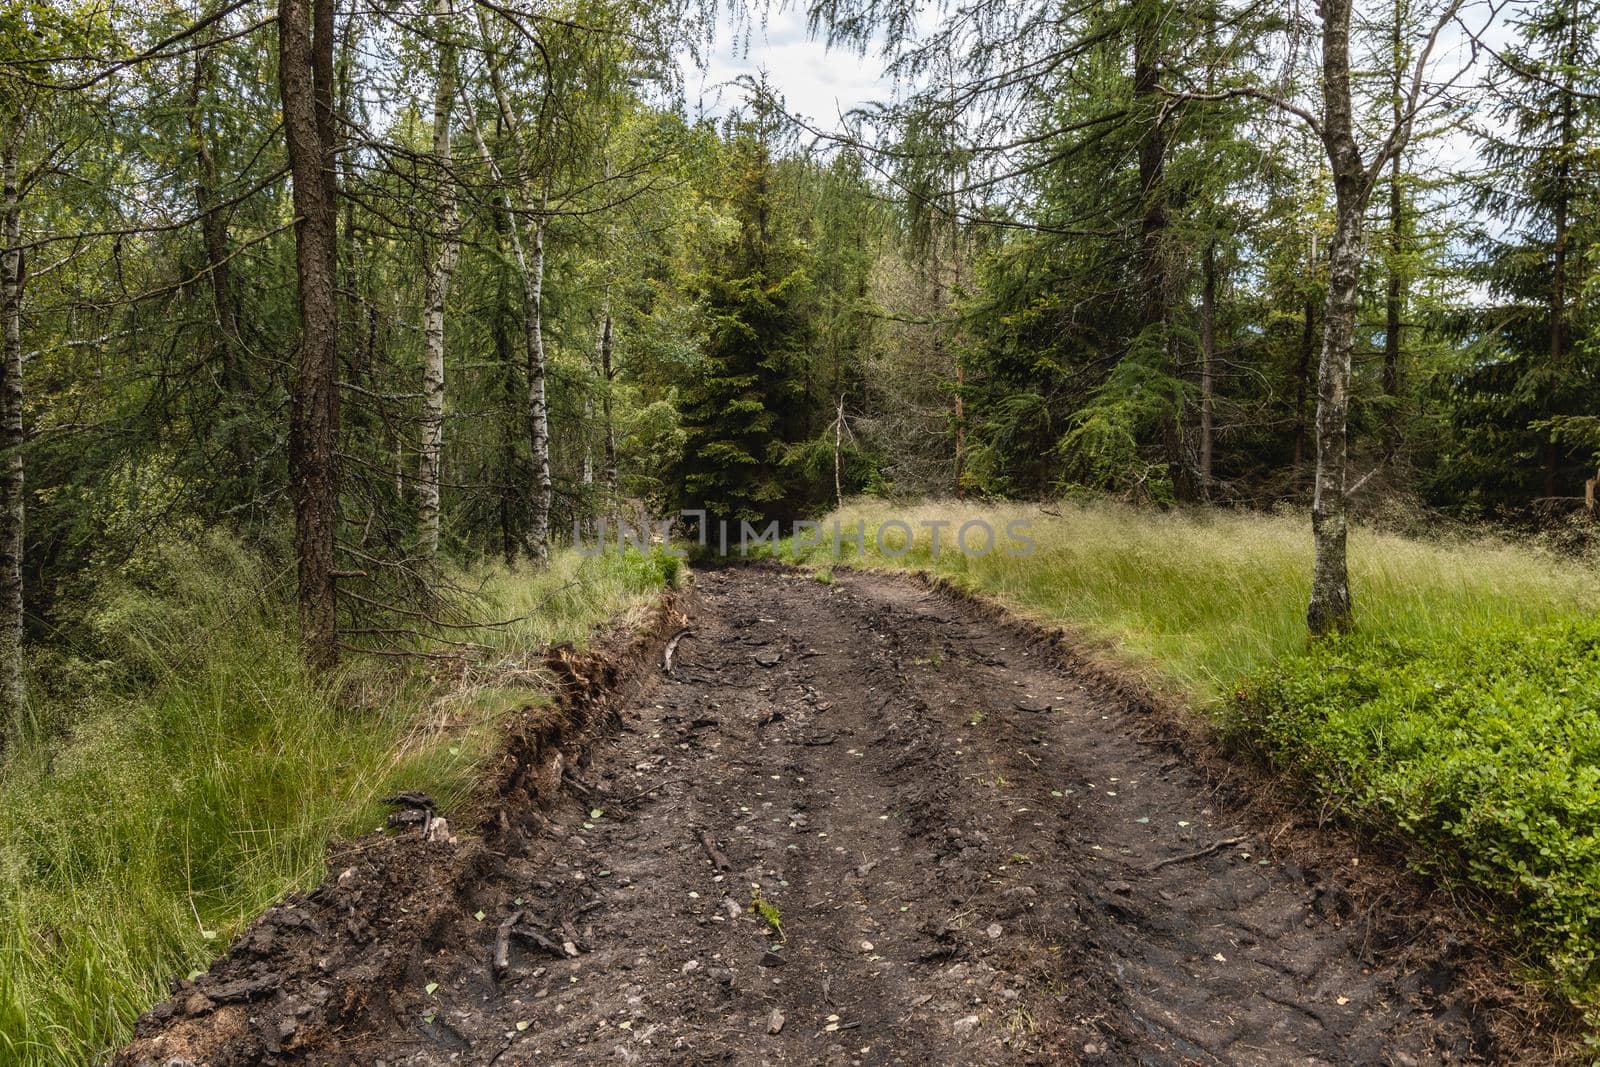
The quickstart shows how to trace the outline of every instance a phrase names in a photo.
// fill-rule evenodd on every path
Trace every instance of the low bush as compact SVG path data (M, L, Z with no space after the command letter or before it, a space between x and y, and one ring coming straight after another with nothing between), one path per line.
M1259 674L1242 688L1227 725L1232 734L1311 783L1342 812L1412 841L1420 865L1462 877L1502 898L1520 939L1547 964L1555 980L1580 1003L1594 1005L1600 988L1595 952L1600 948L1600 620L1576 619L1524 629L1489 630L1454 640L1395 642L1357 635L1320 644Z

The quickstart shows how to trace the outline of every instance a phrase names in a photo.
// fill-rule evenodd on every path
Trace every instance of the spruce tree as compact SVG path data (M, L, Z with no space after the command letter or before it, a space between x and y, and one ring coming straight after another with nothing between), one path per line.
M1590 417L1600 402L1600 353L1592 343L1594 314L1579 297L1594 237L1596 208L1600 205L1600 162L1591 148L1600 129L1600 100L1591 89L1600 61L1600 11L1579 0L1552 0L1523 12L1519 43L1502 55L1490 129L1482 133L1481 154L1489 167L1475 180L1476 206L1490 221L1479 237L1475 276L1493 299L1464 320L1464 333L1488 347L1475 352L1452 382L1454 445L1439 478L1443 492L1494 512L1524 512L1538 500L1580 495L1598 440Z
M788 500L780 466L787 450L804 433L802 370L808 331L805 299L810 283L806 253L797 238L772 155L773 122L759 103L753 120L739 122L728 150L727 207L737 232L710 256L700 279L700 296L707 322L707 338L695 375L684 387L683 420L686 440L679 478L685 508L704 509L711 518L750 521L787 514L797 502Z

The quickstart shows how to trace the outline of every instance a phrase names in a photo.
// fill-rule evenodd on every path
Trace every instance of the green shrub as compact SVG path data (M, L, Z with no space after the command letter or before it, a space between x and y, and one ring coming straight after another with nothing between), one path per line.
M1263 672L1243 688L1228 724L1231 732L1307 779L1348 813L1380 828L1400 830L1418 845L1421 863L1463 877L1505 900L1517 931L1577 999L1593 1003L1600 981L1595 959L1600 942L1600 622L1587 619L1461 635L1460 639L1397 643L1356 636L1324 644Z

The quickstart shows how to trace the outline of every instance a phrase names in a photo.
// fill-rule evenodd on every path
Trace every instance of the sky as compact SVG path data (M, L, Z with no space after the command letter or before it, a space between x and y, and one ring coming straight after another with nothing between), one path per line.
M765 71L770 84L783 95L789 111L817 121L824 128L836 128L839 113L891 95L892 85L882 75L880 58L873 52L861 57L847 50L829 50L823 41L809 37L804 13L782 4L783 10L772 10L763 24L751 25L746 33L737 33L726 23L718 27L718 37L704 72L684 60L684 75L687 101L691 116L701 111L712 116L724 114L741 102L741 92L732 81L742 75L755 76Z

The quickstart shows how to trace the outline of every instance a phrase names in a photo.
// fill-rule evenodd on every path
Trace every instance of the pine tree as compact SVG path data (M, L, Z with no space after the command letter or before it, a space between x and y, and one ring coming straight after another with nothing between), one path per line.
M1504 55L1497 84L1492 128L1484 132L1481 153L1489 167L1476 181L1476 205L1494 227L1479 235L1475 276L1495 299L1463 321L1464 333L1488 341L1488 353L1477 353L1453 380L1455 445L1441 472L1440 487L1489 511L1525 511L1535 499L1578 496L1597 445L1589 417L1600 407L1600 351L1592 344L1594 315L1578 297L1595 235L1595 211L1600 205L1600 164L1591 147L1600 131L1600 102L1590 85L1600 67L1600 11L1579 0L1552 0L1523 13L1520 43Z
M700 287L709 332L697 378L684 385L685 448L679 476L685 508L704 509L710 518L752 521L781 514L789 503L780 468L785 452L804 433L802 364L808 330L805 299L810 282L806 254L795 237L793 220L780 190L771 147L772 126L759 104L755 119L742 126L729 148L729 207L738 231L706 264Z

